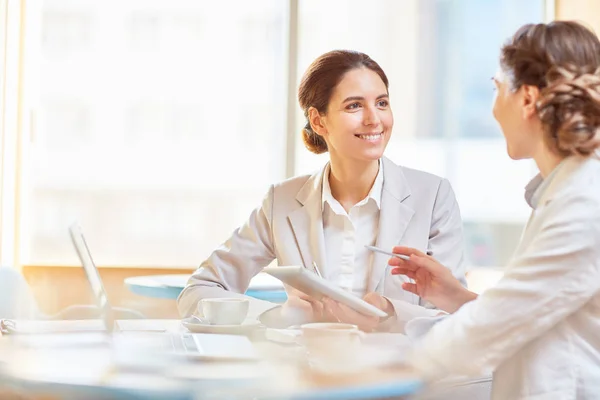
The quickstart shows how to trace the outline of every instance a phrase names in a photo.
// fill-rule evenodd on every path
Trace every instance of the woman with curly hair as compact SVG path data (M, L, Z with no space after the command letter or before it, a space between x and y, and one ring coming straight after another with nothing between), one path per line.
M416 283L405 283L402 287L453 315L439 318L419 344L412 358L413 365L430 379L453 373L476 374L494 369L493 399L591 399L600 397L600 161L598 155L600 144L600 42L594 33L576 22L556 21L551 23L524 26L502 47L499 71L493 80L497 92L493 112L506 138L508 155L514 159L533 158L540 172L526 188L525 197L533 211L512 260L499 283L479 296L467 290L434 258L407 247L396 247L393 252L410 255L410 261L391 258L392 273L406 275ZM422 319L410 322L407 331L433 323Z

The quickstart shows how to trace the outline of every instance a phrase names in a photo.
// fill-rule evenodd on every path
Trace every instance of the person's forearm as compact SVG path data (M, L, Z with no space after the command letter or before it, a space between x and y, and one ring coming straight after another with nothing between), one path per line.
M385 298L390 302L393 308L393 312L386 311L391 317L380 324L379 330L389 332L394 332L405 333L404 330L405 324L412 319L422 317L432 317L441 314L445 315L446 313L438 309L431 309L416 304L412 304L400 299Z
M478 296L476 293L472 292L465 288L463 288L456 295L452 304L448 305L444 311L449 313L453 313L459 309L465 304L476 299Z

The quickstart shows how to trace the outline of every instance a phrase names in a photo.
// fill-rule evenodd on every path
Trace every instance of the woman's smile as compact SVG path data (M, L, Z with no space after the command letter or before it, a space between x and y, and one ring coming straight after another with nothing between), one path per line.
M366 141L373 142L381 141L384 137L384 133L382 132L378 132L374 133L356 134L354 136L361 139Z

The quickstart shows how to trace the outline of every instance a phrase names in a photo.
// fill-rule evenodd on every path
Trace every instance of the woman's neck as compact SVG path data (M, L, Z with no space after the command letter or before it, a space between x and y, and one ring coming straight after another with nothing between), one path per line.
M357 203L366 197L369 193L373 185L379 170L379 160L361 162L356 160L342 160L332 157L330 164L330 172L328 177L332 195L342 206L347 212Z
M565 157L557 154L549 149L545 144L540 144L539 148L535 153L533 157L536 164L543 178L546 178L558 165Z

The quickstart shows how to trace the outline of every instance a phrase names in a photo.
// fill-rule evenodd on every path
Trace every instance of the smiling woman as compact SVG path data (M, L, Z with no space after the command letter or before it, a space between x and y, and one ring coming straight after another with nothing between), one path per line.
M389 97L387 93L387 87L377 73L367 68L356 68L346 73L343 79L338 85L325 112L321 112L314 107L308 109L309 121L315 134L321 136L326 143L331 158L342 158L350 156L366 162L375 160L381 157L389 140L393 123L393 116L389 104ZM359 92L365 95L352 95Z
M288 290L288 301L281 307L268 312L262 320L287 325L316 320L346 320L360 325L366 329L402 327L405 321L419 315L435 315L437 311L427 309L421 299L401 289L401 280L385 279L388 256L371 253L364 245L374 245L388 249L401 242L429 251L444 260L454 276L464 283L462 230L460 214L453 192L447 180L427 173L399 166L383 156L393 128L393 117L390 105L387 77L378 64L364 53L339 50L323 54L312 63L302 78L298 93L299 102L307 121L302 133L306 148L315 153L329 153L329 161L317 172L311 175L298 176L272 186L261 204L242 226L208 258L194 274L178 300L181 315L188 315L194 311L198 300L207 297L232 297L232 292L244 294L251 278L275 259L279 265L302 265L313 272L315 263L323 278L364 299L393 317L380 327L381 320L357 314L341 313L334 316L336 308L329 307L299 292ZM251 306L269 309L274 306L251 299Z
M373 61L366 54L343 51L332 51L314 61L306 73L300 85L298 99L307 121L302 133L302 137L307 148L312 152L318 154L328 152L327 132L321 128L317 133L313 128L311 119L323 117L330 111L337 115L341 112L355 114L364 109L365 97L350 95L344 98L344 94L361 91L360 85L364 85L371 96L376 96L374 104L386 114L385 123L388 135L383 148L388 140L391 133L389 129L393 123L392 111L389 107L388 78L378 64ZM343 73L348 73L343 82L344 86L337 86ZM361 114L357 114L354 120L360 123ZM332 98L333 89L336 88L336 98ZM320 119L316 119L314 123L318 126ZM364 130L360 127L356 132ZM353 123L348 117L348 123ZM362 80L364 74L367 79ZM317 81L321 85L314 85Z

